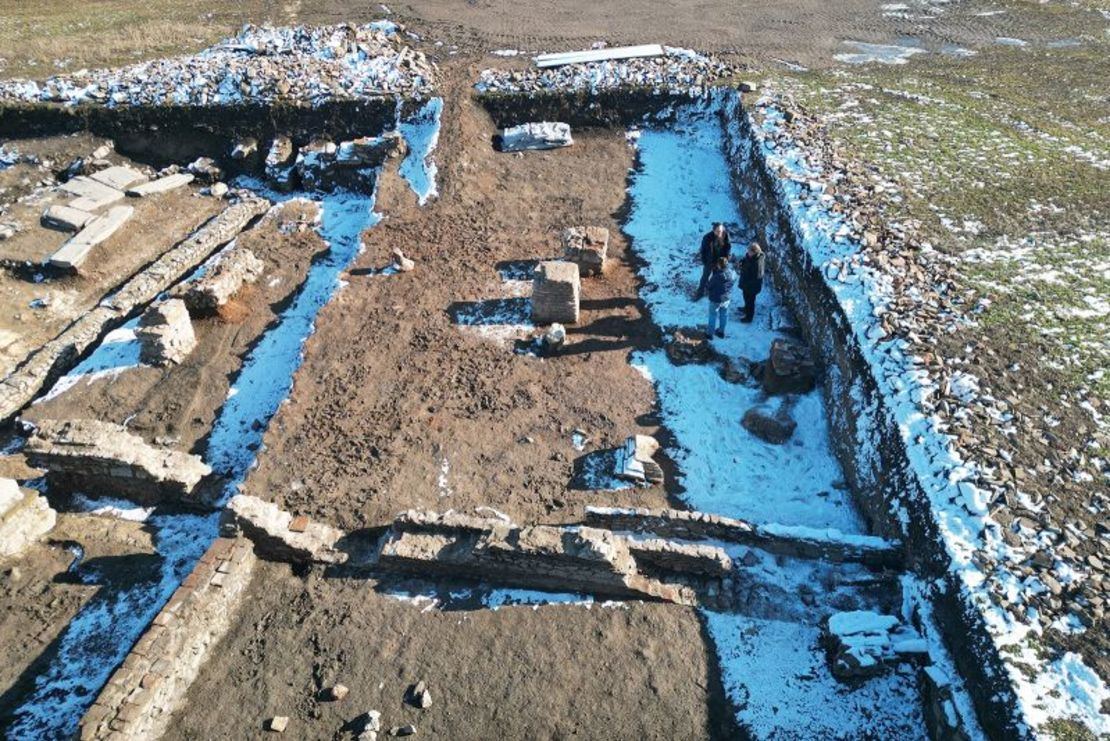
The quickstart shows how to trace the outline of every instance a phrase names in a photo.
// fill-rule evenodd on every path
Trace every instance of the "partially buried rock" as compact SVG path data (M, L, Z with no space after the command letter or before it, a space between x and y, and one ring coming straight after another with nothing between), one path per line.
M187 169L192 174L199 180L206 183L214 183L222 179L223 175L222 169L218 165L212 158L206 157L201 157L190 164Z
M432 697L423 679L411 687L409 693L409 702L415 707L422 709L426 709L432 705Z
M769 394L795 393L805 393L812 390L816 384L816 365L805 346L798 343L776 338L772 344L768 360L763 369L763 388Z
M415 267L415 262L411 259L406 257L402 251L398 248L392 249L392 267L399 272L411 272Z
M562 324L553 323L543 337L544 347L550 351L555 351L562 347L566 339L566 329Z
M287 716L275 716L269 720L267 724L268 730L278 733L282 733L288 727L289 719Z
M744 415L741 422L744 428L760 439L773 444L782 444L789 440L796 428L797 424L783 409L773 410L767 405L759 405L748 410Z
M349 693L349 688L342 684L337 684L326 690L325 695L328 700L335 701L343 700Z
M416 729L415 725L409 724L408 725L393 727L390 731L390 735L396 737L402 737L416 735Z
M229 189L228 185L223 182L216 182L209 189L209 194L215 198L223 198L228 193Z
M507 128L500 133L500 142L501 150L505 152L512 152L526 150L537 150L557 148L569 146L573 143L570 126L566 123L556 122L533 122Z

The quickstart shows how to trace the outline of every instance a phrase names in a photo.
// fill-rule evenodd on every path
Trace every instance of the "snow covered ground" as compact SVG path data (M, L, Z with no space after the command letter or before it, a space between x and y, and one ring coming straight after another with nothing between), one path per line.
M679 464L684 501L696 509L767 523L837 529L847 533L863 533L863 523L838 485L843 475L830 449L824 407L818 391L801 397L794 411L799 424L795 437L784 446L772 446L753 437L740 426L741 414L763 397L760 389L724 381L715 368L696 364L675 365L659 351L634 356L633 365L655 381L662 419L678 443L669 453ZM706 624L715 645L726 693L734 704L738 722L757 739L794 738L927 737L914 673L893 672L854 689L833 679L818 641L820 614L799 604L789 585L812 582L811 565L786 562L770 578L783 584L783 593L759 599L754 595L745 614L705 612ZM696 257L701 237L715 220L729 224L735 253L745 249L745 227L732 196L730 174L722 149L724 131L713 105L693 103L681 110L674 125L645 127L636 141L639 165L630 185L631 210L625 228L639 257L643 259L644 297L656 322L667 329L701 326L707 305L690 301L701 272ZM783 316L768 280L753 325L736 322L740 296L734 298L726 340L713 340L714 348L727 356L754 360L765 358ZM850 591L845 597L862 601L864 596Z

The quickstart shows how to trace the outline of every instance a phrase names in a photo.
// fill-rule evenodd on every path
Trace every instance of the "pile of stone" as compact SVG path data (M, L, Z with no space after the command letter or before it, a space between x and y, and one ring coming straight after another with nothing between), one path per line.
M449 512L445 514L411 511L398 516L384 538L378 557L378 567L421 575L477 579L516 587L579 592L621 598L660 600L690 605L697 603L697 592L682 582L682 576L719 578L731 568L731 561L719 548L689 549L675 543L670 551L654 543L640 546L641 552L650 552L650 566L667 568L673 581L664 581L637 561L631 541L610 531L587 527L532 526L522 528L502 519L474 517ZM675 569L685 569L685 574L677 575Z
M540 263L535 272L533 281L532 314L533 321L539 326L554 323L576 323L579 317L580 307L580 283L579 268L575 263L562 261L545 261Z
M15 556L52 529L56 522L56 513L49 505L46 499L34 490L22 490L14 480L0 478L0 558Z
M480 73L476 88L481 93L532 93L546 91L587 91L594 92L625 87L640 87L677 92L703 92L716 81L733 75L737 70L729 64L710 56L683 49L666 47L662 56L571 64L551 68L521 70L487 69Z
M143 505L155 505L168 502L189 505L209 505L193 496L198 486L212 471L198 456L152 446L120 425L94 420L79 419L69 421L39 420L23 451L30 466L46 470L52 491L79 492L92 496L124 497Z
M890 666L900 661L911 661L924 662L928 660L928 644L922 637L895 617L867 611L852 611L832 614L824 622L824 638L833 675L844 680L876 676L882 673Z
M234 246L216 258L201 277L180 287L174 294L180 296L190 315L201 317L210 315L224 305L246 284L252 284L260 278L264 270L264 263L245 247Z
M425 95L435 83L436 69L423 54L402 43L397 24L382 21L364 25L304 26L289 27L245 26L239 35L196 54L152 61L113 70L84 71L51 77L43 82L16 80L0 81L0 102L41 101L73 105L85 103L109 106L218 106L257 103L269 104L281 100L317 105L328 101L359 99L385 95Z
M560 237L565 259L578 265L581 276L601 275L605 271L609 236L608 228L594 226L579 226L565 229Z
M569 125L565 123L545 121L526 123L506 128L500 131L498 141L499 149L503 152L516 152L530 150L545 150L566 147L573 144L573 139Z
M772 342L769 356L763 371L762 382L764 390L769 394L797 394L806 393L815 389L817 374L817 365L805 346L799 343L779 338Z
M148 309L141 318L135 335L141 344L140 357L142 362L155 366L167 366L181 363L196 346L196 340L188 309L181 299L170 299L157 304Z

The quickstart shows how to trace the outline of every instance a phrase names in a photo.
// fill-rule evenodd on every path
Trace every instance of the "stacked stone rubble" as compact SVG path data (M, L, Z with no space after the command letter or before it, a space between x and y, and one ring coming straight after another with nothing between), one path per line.
M204 274L197 280L183 286L179 292L189 313L196 316L208 315L227 303L244 285L256 282L264 270L264 263L245 247L233 247L217 258Z
M565 229L561 237L565 259L578 265L581 276L600 275L605 271L609 236L608 228L593 226L580 226Z
M46 470L52 489L56 491L77 491L93 496L122 496L142 504L173 503L204 506L209 504L194 494L200 482L213 472L198 456L151 446L122 426L95 420L40 420L23 450L30 465Z
M212 544L113 674L80 723L79 738L85 741L104 739L147 739L160 737L168 728L173 712L183 704L189 686L199 673L211 650L230 627L251 578L255 559L248 541L219 538Z
M170 299L153 306L145 312L141 319L136 335L141 344L140 359L145 363L157 366L164 366L181 363L196 346L196 340L188 310L184 302L179 299Z

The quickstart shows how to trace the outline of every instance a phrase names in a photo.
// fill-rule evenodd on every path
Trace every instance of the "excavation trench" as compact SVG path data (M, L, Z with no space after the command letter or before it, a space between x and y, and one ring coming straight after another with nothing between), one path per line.
M914 485L899 430L883 423L881 394L836 302L802 249L734 91L722 91L704 99L631 91L604 95L486 96L483 101L498 126L532 120L566 120L576 126L633 127L637 165L629 180L625 230L638 261L643 301L668 338L696 334L706 305L688 300L700 275L689 254L710 222L724 221L740 246L758 234L768 246L773 285L762 293L756 323L741 327L733 314L726 339L713 342L713 351L743 367L766 358L772 340L804 337L824 368L820 389L790 399L798 430L788 445L763 444L738 427L745 410L767 399L754 378L729 377L711 364L674 362L664 349L633 353L631 362L656 388L660 417L674 440L667 451L681 472L679 496L688 507L797 533L834 531L847 540L872 533L903 542L913 571L892 581L863 566L777 556L734 544L718 543L752 575L737 584L733 609L701 609L704 630L714 644L720 678L739 727L753 737L810 736L927 738L937 710L922 701L923 681L918 671L901 666L862 683L840 683L827 671L819 621L833 611L867 610L898 615L934 641L934 664L955 675L937 638L938 630L958 662L980 720L993 733L1009 717L989 676L993 670L980 627L952 588L934 594L924 583L944 574L945 557L926 511L913 508ZM14 717L18 734L47 736L71 734L113 671L218 535L218 514L155 513L150 520L163 561L158 581L127 592L101 592L91 600L58 640L54 658ZM324 216L319 230L331 248L310 270L296 297L248 354L206 443L205 461L224 477L224 501L249 472L270 418L289 393L316 315L336 289L339 275L360 250L359 234L377 221L372 193L277 194L250 180L239 181L276 201L298 196L319 200ZM297 128L302 143L321 132L335 135L379 133L397 113L393 103L350 111L320 111L297 123L255 112L247 130L231 124L233 111L200 127L203 133L173 149L171 160L226 147L236 137ZM422 204L435 190L435 174L426 157L439 132L439 103L409 109L399 127L419 154L400 166ZM128 123L109 114L30 110L0 118L0 124L36 127L86 126L121 135ZM133 151L150 153L192 126L161 111L142 113L142 134L122 138ZM462 597L469 606L568 601L581 598L522 590L492 590ZM954 699L973 737L978 734L961 686ZM411 588L393 586L402 597L423 596ZM899 520L894 504L907 508L910 517ZM860 441L868 433L877 436L866 448Z

